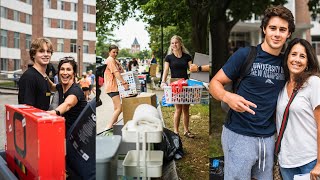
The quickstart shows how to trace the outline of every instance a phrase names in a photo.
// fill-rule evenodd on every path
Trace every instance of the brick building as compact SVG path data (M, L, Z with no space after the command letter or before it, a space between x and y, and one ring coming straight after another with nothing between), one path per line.
M0 38L0 71L12 71L20 69L25 70L28 64L32 63L29 56L29 49L32 40L38 37L45 37L50 39L53 43L54 51L51 61L53 64L57 65L60 58L67 56L71 56L75 58L79 66L80 72L86 71L86 67L91 64L95 63L95 46L96 36L95 32L96 26L96 0L1 0L0 3Z

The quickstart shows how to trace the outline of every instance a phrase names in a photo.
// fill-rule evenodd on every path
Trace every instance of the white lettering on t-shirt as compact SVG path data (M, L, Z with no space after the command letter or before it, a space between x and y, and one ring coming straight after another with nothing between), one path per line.
M253 63L253 66L252 66L250 75L253 76L268 78L269 79L282 80L286 79L284 77L284 71L282 67L280 66L276 66L268 64L257 63Z

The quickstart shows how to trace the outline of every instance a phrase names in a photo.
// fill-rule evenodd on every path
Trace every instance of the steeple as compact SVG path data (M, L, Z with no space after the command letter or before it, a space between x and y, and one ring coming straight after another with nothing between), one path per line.
M140 45L138 42L136 36L132 45Z

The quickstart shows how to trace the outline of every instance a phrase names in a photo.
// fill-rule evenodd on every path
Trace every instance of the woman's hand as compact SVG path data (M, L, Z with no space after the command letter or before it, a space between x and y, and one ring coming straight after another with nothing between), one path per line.
M129 84L125 81L121 83L125 90L129 90Z
M317 163L315 167L310 171L310 180L318 180L320 177L320 163L318 163ZM317 161L319 162L319 160Z
M55 110L51 110L49 111L45 111L51 115L56 115L56 111Z
M164 86L168 86L169 85L165 82L162 82L160 86L163 90Z

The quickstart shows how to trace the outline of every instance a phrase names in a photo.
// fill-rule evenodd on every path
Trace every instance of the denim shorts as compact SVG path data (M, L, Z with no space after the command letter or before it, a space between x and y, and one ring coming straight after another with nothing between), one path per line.
M280 167L281 174L283 178L283 180L292 180L294 177L294 175L301 174L305 174L310 173L310 172L315 166L317 162L317 159L309 163L299 167L291 168L284 168Z

